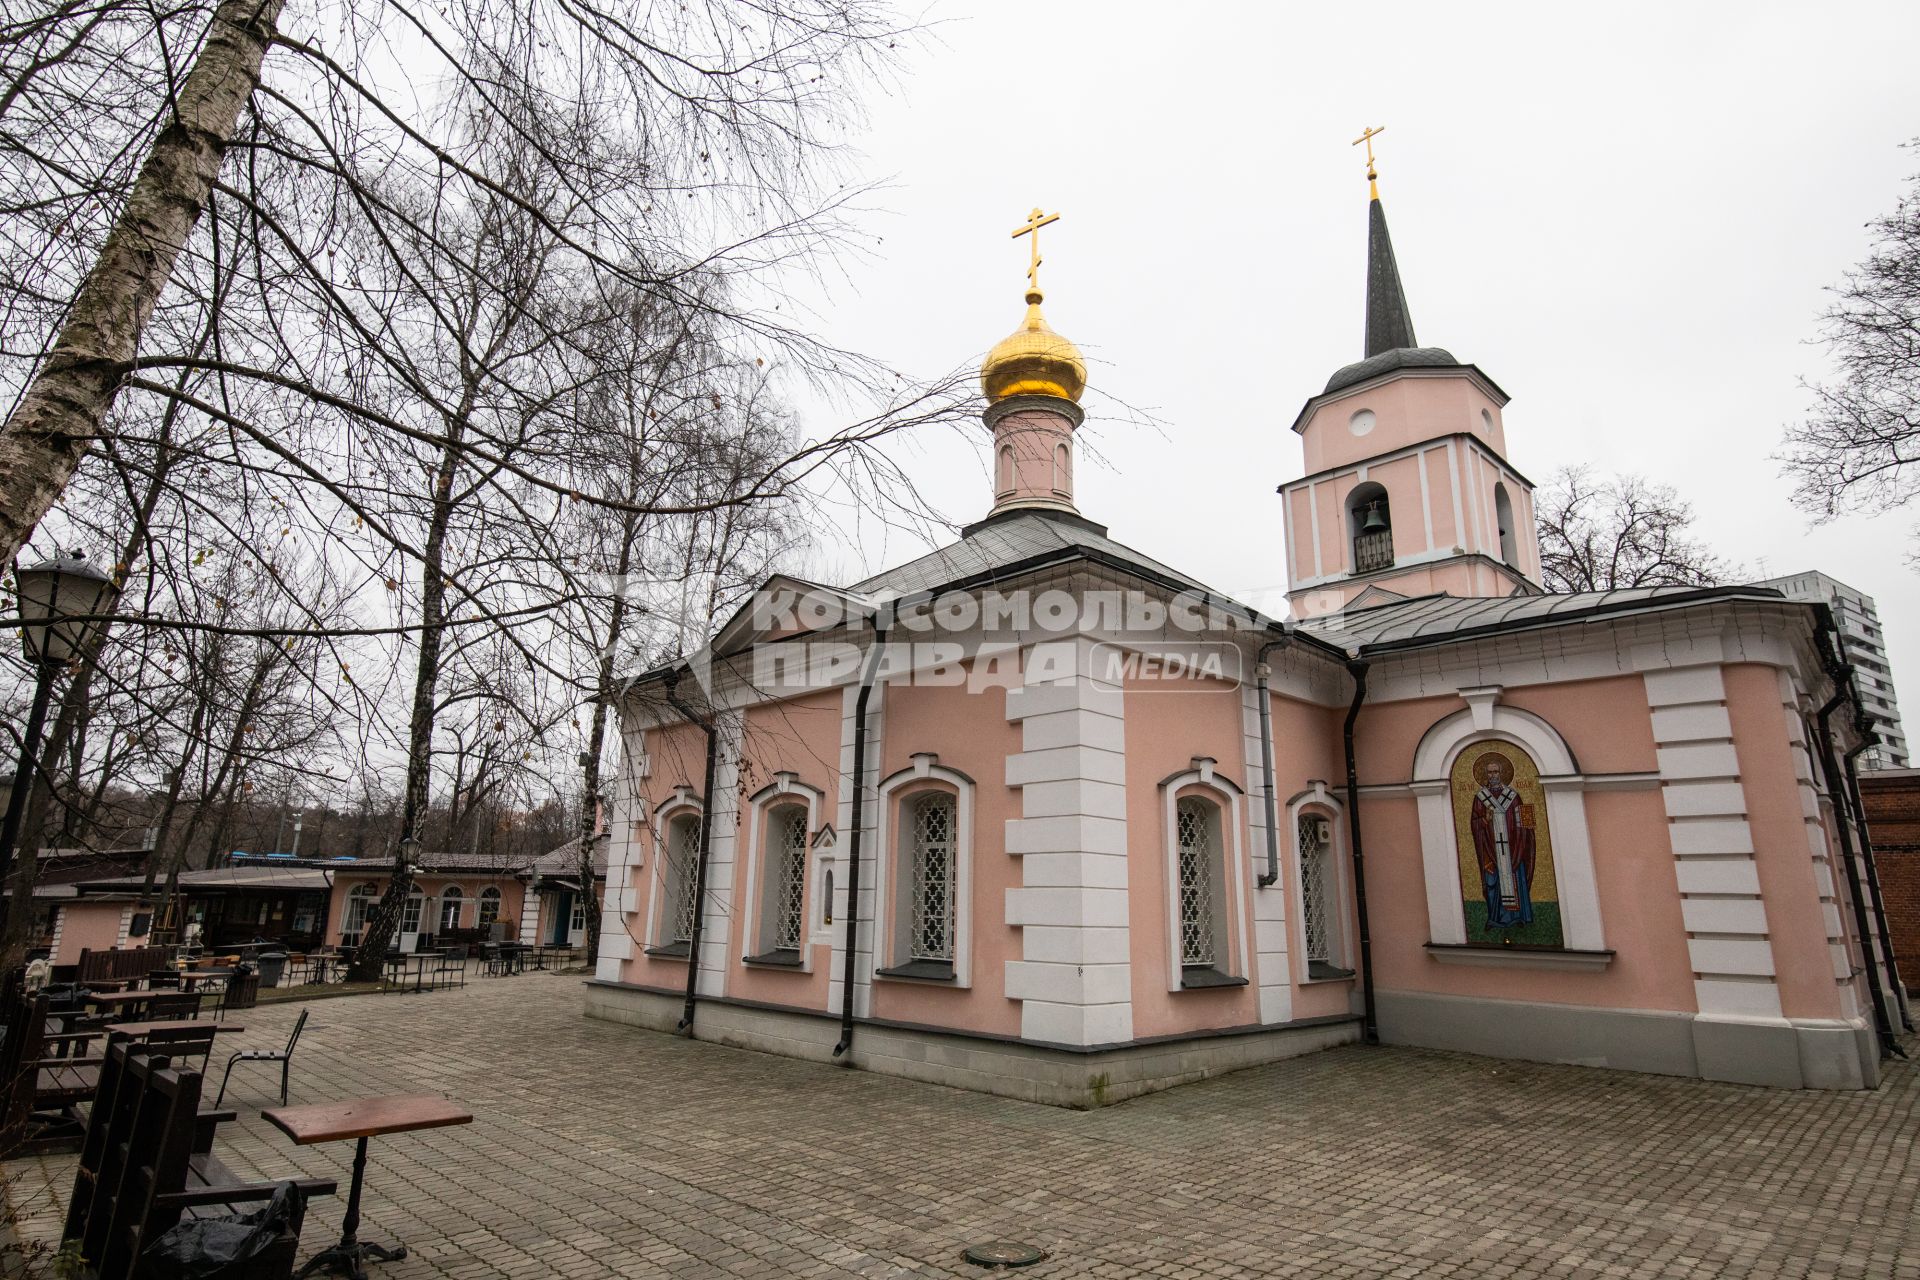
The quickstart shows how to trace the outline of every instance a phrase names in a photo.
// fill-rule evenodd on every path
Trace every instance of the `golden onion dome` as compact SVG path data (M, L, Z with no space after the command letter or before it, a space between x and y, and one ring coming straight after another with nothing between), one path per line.
M1021 395L1042 395L1058 397L1077 403L1086 386L1086 369L1082 356L1074 344L1048 327L1040 309L1043 294L1037 289L1030 289L1025 296L1029 305L1022 325L991 349L980 373L983 391L990 403Z

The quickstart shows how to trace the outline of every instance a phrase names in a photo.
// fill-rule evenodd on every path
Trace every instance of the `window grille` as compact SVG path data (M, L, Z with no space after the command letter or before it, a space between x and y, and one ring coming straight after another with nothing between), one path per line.
M1183 799L1178 802L1176 813L1177 821L1181 959L1183 967L1212 966L1216 963L1213 881L1217 859L1209 804L1198 799Z
M776 813L773 833L776 844L769 870L772 877L772 948L776 950L796 950L800 947L808 830L806 809L790 806Z
M1353 542L1355 573L1365 573L1392 568L1395 562L1391 529L1371 533L1363 533L1356 536Z
M444 933L458 929L460 914L463 908L463 896L461 890L457 887L450 886L443 894L440 911L440 931Z
M483 928L491 925L498 920L501 902L501 896L498 889L489 887L482 891L479 902L477 918L478 925Z
M586 896L583 892L573 895L569 920L569 933L583 933L586 926Z
M670 868L671 872L672 912L670 919L670 942L691 942L697 909L697 866L701 824L700 819L683 819L674 824Z
M401 933L419 933L424 903L424 896L416 892L409 895L404 902L401 923Z
M909 960L954 961L956 804L952 795L938 794L925 797L912 806L912 837Z
M1299 863L1306 952L1309 962L1331 963L1329 939L1329 912L1332 893L1329 881L1328 834L1326 819L1315 815L1301 814L1298 820Z

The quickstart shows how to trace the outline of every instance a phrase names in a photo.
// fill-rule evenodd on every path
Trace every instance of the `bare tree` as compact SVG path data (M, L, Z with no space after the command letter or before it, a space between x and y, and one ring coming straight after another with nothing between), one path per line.
M1535 496L1543 584L1550 592L1578 592L1673 585L1714 585L1733 574L1733 567L1689 534L1694 512L1674 489L1632 474L1596 479L1588 466L1574 466L1558 470Z
M1869 223L1874 245L1867 258L1834 289L1835 302L1822 316L1823 339L1840 370L1835 381L1809 384L1816 403L1806 419L1787 430L1784 471L1796 482L1795 503L1822 521L1848 510L1882 512L1907 505L1920 489L1920 383L1920 175L1913 176L1911 189L1891 211Z

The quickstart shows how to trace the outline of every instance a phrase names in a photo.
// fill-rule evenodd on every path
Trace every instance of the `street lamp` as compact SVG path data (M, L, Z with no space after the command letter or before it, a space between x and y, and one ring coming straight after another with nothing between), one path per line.
M0 884L4 884L10 869L32 781L54 681L59 671L83 656L102 623L98 617L111 591L109 575L87 562L82 551L76 550L15 572L24 654L36 673L35 693L21 741L21 753L7 798L4 820L0 822Z

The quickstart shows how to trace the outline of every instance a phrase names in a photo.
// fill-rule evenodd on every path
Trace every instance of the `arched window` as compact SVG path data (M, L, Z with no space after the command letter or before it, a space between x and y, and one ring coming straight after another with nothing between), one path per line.
M1070 450L1064 442L1057 445L1054 450L1053 489L1058 494L1064 496L1071 494Z
M1494 490L1495 509L1502 560L1510 565L1518 566L1517 541L1512 503L1504 484L1496 482Z
M701 833L701 817L685 813L668 821L665 835L666 855L661 862L662 872L656 928L657 946L651 949L653 954L689 955L698 904L697 895L698 858Z
M761 954L752 959L768 963L798 964L804 933L804 905L808 850L808 811L805 805L788 803L772 807L764 817L762 896L759 915L757 946Z
M459 886L448 886L441 895L440 915L438 932L443 933L451 932L460 928L460 918L463 907L463 894Z
M1166 954L1168 990L1176 991L1247 985L1250 961L1248 929L1242 923L1249 905L1246 870L1244 799L1238 784L1219 772L1212 758L1193 757L1193 768L1161 781Z
M1296 851L1300 888L1300 923L1308 980L1319 980L1351 977L1353 971L1345 966L1344 914L1335 850L1332 818L1325 812L1299 810L1295 820Z
M997 492L1004 495L1012 492L1015 485L1015 475L1014 452L1011 444L1003 444L999 450L998 457Z
M483 929L490 927L498 921L501 905L501 894L499 888L490 886L482 890L479 900L477 915L477 925Z
M1375 481L1358 484L1349 494L1346 503L1352 549L1352 572L1356 574L1374 572L1390 568L1394 565L1391 510L1386 489Z
M417 885L409 893L403 905L400 929L401 934L419 934L424 907L424 895Z
M1219 807L1203 797L1187 796L1176 802L1176 824L1180 962L1183 971L1219 969L1226 955Z
M935 753L914 753L909 767L887 777L879 786L876 901L883 904L878 951L886 966L875 971L880 978L920 979L966 987L971 983L971 861L973 780L958 771L940 766Z
M363 883L355 886L349 893L342 930L344 934L359 935L365 928L366 916L377 891L372 883Z
M908 959L951 963L954 958L956 813L954 797L943 791L920 796L907 805L910 823L908 954Z

